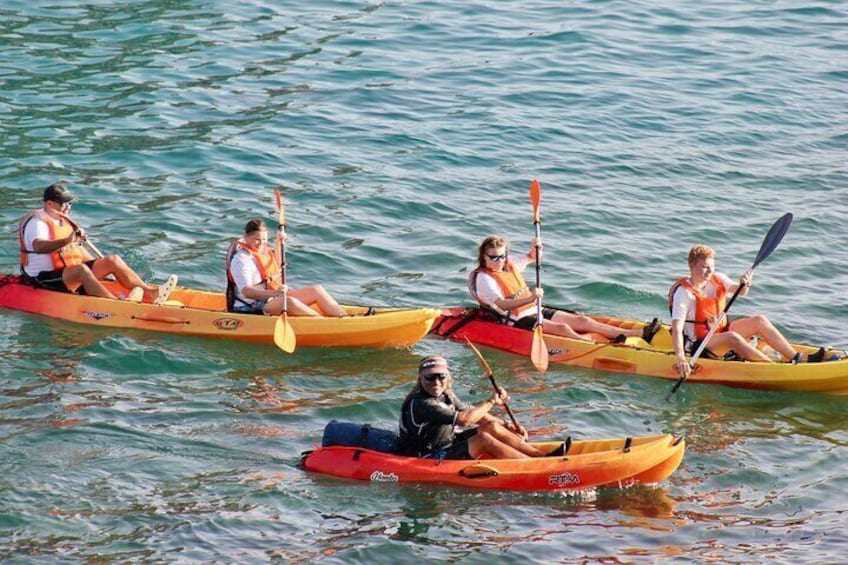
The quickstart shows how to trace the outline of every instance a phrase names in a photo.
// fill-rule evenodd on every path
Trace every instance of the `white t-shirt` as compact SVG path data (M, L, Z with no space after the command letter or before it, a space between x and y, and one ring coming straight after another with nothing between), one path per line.
M231 261L230 269L236 288L236 295L238 299L243 301L248 304L253 304L255 300L246 298L241 292L245 287L257 285L262 282L262 275L254 259L250 253L244 249L238 248Z
M50 222L57 226L60 225L61 220L55 220L51 218L45 213L35 213L27 223L25 227L23 237L25 250L33 251L33 241L39 240L50 241L50 228L47 222ZM36 277L39 273L45 271L47 272L55 270L50 253L43 254L29 253L25 272L32 277Z
M477 273L476 284L477 295L482 302L502 315L512 315L496 306L496 301L505 298L500 288L496 279L482 271ZM512 263L514 269L519 272L523 272L527 266L530 260L526 254L521 254L516 257L510 257L509 261ZM535 316L537 309L535 303L530 303L519 312L516 319L531 315Z
M671 314L672 320L694 320L696 315L696 300L694 295L688 290L681 285L676 289L672 299L672 310ZM690 322L684 324L684 334L689 340L693 342L697 340L693 324ZM715 298L717 289L715 284L708 282L701 291L704 295L710 298ZM722 273L715 273L724 286L727 292L735 283L728 276Z

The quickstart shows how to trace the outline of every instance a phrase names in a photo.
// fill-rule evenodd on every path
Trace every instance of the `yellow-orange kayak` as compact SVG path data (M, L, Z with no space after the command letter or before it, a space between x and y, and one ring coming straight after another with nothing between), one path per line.
M685 441L668 434L630 438L566 441L533 443L544 452L550 452L562 446L566 447L564 453L552 456L523 459L444 460L404 456L355 445L326 445L303 454L300 465L308 471L351 479L381 482L446 484L474 488L529 491L554 491L585 490L600 487L624 487L636 484L655 484L667 478L680 466L685 450Z
M694 371L686 380L687 384L702 383L720 384L739 388L818 392L848 396L848 358L843 350L828 349L824 357L825 361L817 363L755 362L701 358L697 360ZM544 339L551 363L559 363L614 372L644 375L676 380L678 375L673 366L675 359L668 325L664 325L649 344L640 338L629 337L624 344L611 344L599 336L597 342L578 340L545 334ZM446 308L432 328L433 334L459 341L469 340L477 344L530 357L533 332L499 324L479 308ZM646 322L611 317L591 315L595 320L624 328L643 328ZM808 353L816 352L818 348L806 345L793 344L794 349ZM761 342L757 345L763 349L766 345Z
M76 295L33 288L14 275L0 276L0 307L38 314L73 322L103 327L142 329L181 335L273 344L275 317L227 312L224 294L177 287L164 305L158 306L151 304ZM422 308L373 308L345 306L350 316L339 318L317 317L288 317L299 347L321 346L336 347L409 347L424 337L439 314L439 310ZM127 293L111 282L112 291Z

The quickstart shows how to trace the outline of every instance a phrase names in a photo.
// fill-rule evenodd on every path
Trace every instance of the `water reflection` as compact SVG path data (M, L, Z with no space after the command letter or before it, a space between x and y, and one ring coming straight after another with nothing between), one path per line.
M384 546L380 539L393 540L427 548L428 555L453 560L489 552L507 552L515 558L531 544L557 543L569 536L588 534L587 543L603 537L603 532L622 528L641 531L646 535L669 535L681 521L675 510L676 502L663 487L639 487L628 489L602 489L588 493L571 494L555 493L526 493L479 491L429 485L400 485L366 484L309 474L308 483L321 490L322 502L315 528L302 542L313 547L314 555L333 555L343 559L351 557L356 548ZM652 549L645 554L672 554ZM367 507L356 503L362 500L369 500Z

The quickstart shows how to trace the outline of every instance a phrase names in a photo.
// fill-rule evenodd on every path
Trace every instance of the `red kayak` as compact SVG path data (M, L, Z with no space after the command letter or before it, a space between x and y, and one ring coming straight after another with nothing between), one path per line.
M475 488L527 491L587 490L598 487L622 487L637 484L654 484L670 476L680 466L685 450L685 440L667 434L629 438L567 441L533 442L541 451L559 455L522 459L444 460L397 455L395 433L384 430L363 430L363 439L359 440L360 426L356 426L343 445L329 445L325 430L324 446L303 454L300 465L308 471L350 479L380 482L445 484ZM332 422L327 427L343 425L351 428L351 424ZM372 440L365 438L370 433L373 437L375 431L379 434Z

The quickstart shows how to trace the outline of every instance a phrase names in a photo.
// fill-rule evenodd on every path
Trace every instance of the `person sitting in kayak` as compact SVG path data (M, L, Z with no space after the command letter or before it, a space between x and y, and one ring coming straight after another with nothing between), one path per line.
M534 330L537 319L537 298L543 296L543 288L530 289L524 279L522 274L528 264L536 259L536 239L531 240L530 253L513 256L509 256L509 242L504 236L490 235L483 240L478 248L478 266L469 274L468 288L473 298L484 307L496 314L503 323L522 329ZM643 328L633 328L627 329L599 322L588 316L547 308L542 308L543 332L574 339L592 340L588 333L594 333L622 343L629 335L640 337L649 343L661 326L657 318Z
M342 317L348 314L322 286L315 285L293 290L283 284L281 276L281 257L268 244L268 232L266 223L260 217L248 221L244 229L244 235L230 245L226 256L227 284L227 308L232 312L256 314L279 315L282 311L284 291L287 293L287 313L296 316L322 316L310 306L315 305L327 316ZM277 233L278 244L285 241L285 236L281 233Z
M399 426L400 446L404 454L416 457L434 457L444 459L477 459L484 455L499 459L514 459L543 456L547 455L526 442L526 430L507 426L506 422L489 414L493 407L508 402L509 398L503 388L482 403L472 406L460 400L452 390L452 380L446 359L440 356L429 356L422 359L419 365L416 383L402 404ZM474 426L457 433L456 426Z
M94 256L86 247L86 232L68 217L74 196L64 183L58 182L50 185L43 192L43 208L28 213L20 222L18 228L21 268L25 276L34 286L49 290L72 293L82 289L83 293L92 296L108 298L118 298L101 283L110 274L123 286L134 291L138 287L142 292L138 299L144 298L149 302L162 303L176 284L177 278L173 274L160 293L159 287L146 284L118 255Z
M685 357L695 353L715 322L724 310L728 297L742 284L739 296L746 296L752 283L752 273L746 273L738 283L734 283L728 276L715 270L715 251L708 246L700 244L692 247L688 253L689 276L678 279L670 288L668 295L669 307L672 319L671 332L675 357L675 370L689 374L692 370ZM798 362L803 361L803 354L796 351L778 329L763 315L756 316L730 321L725 317L721 327L711 337L707 351L715 357L714 351L722 353L732 350L745 361L771 362L765 353L749 343L748 338L758 335L787 361ZM807 357L807 362L819 362L825 352L823 348Z

